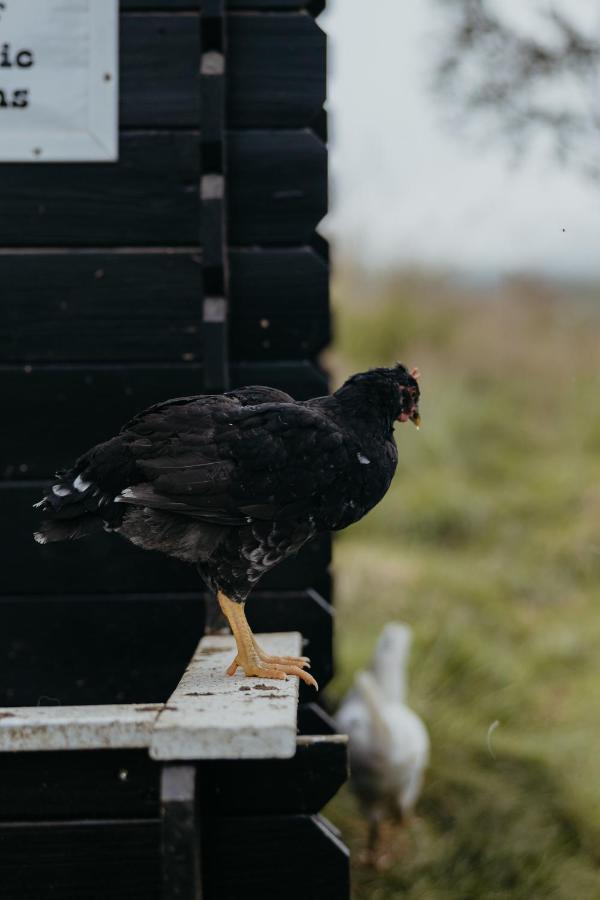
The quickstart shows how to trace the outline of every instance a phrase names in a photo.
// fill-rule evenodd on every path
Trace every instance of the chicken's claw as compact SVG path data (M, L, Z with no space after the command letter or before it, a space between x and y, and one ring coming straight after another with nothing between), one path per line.
M294 656L274 656L266 654L258 645L255 645L260 659L264 664L291 665L304 669L305 668L310 669L310 658L303 656L298 657Z
M310 686L318 690L318 684L312 675L299 666L290 662L282 663L275 663L268 661L264 661L257 656L242 661L237 655L226 671L228 675L233 676L239 666L243 669L247 677L256 677L268 679L286 680L288 675L296 676Z

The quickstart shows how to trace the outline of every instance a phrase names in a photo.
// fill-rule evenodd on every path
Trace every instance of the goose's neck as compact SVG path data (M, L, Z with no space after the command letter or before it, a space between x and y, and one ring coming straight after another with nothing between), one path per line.
M405 655L391 652L383 652L376 655L373 661L373 672L385 701L395 703L406 703L408 686L407 673L407 659Z

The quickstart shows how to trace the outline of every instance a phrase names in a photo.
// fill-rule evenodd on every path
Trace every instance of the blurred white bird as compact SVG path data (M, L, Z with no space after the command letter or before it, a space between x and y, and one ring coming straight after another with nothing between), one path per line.
M410 627L399 623L388 623L379 637L370 669L357 672L353 687L343 700L335 717L338 730L349 735L350 782L369 824L369 838L366 859L372 863L376 862L381 825L383 821L405 822L418 798L429 757L429 737L424 723L406 704L407 668L412 636Z

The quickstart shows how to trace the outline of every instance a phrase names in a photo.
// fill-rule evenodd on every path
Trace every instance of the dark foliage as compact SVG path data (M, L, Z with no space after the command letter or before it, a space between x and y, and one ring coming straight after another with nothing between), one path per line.
M537 6L538 26L534 33L517 27L491 9L488 0L440 0L440 4L451 16L451 26L436 68L434 84L436 91L457 110L459 123L481 125L487 136L503 135L516 157L522 155L539 136L549 139L552 151L559 160L593 178L600 178L600 166L597 161L600 147L600 109L596 100L600 62L600 35L585 33L570 14L558 11L546 2Z

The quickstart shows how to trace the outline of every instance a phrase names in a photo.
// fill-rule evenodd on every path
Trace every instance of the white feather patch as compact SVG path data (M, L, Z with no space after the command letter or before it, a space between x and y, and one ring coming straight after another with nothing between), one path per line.
M75 479L73 483L75 488L79 492L85 492L90 486L92 482L87 482L82 479L79 474Z
M366 465L370 464L370 459L360 453L357 453L357 458L360 463Z
M58 485L53 485L52 490L53 494L59 497L64 497L69 495L72 491L67 487L63 486L56 484Z
M46 536L39 532L34 532L33 536L35 541L40 544L44 544L48 542Z

